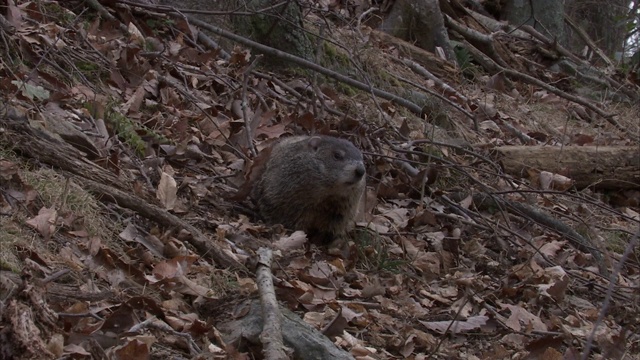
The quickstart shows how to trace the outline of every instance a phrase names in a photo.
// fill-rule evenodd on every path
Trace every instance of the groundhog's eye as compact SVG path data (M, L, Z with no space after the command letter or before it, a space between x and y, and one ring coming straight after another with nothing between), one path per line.
M334 152L333 157L334 155L334 159L339 161L344 160L344 154L341 152Z

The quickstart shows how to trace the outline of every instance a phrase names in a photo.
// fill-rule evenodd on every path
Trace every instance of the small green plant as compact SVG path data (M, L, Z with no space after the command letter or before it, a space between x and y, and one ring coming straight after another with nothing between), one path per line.
M64 26L72 24L77 18L77 16L69 10L61 6L56 2L40 2L39 5L41 6L40 9L44 15L45 15L50 19Z
M85 62L79 62L74 65L83 75L85 77L89 80L93 80L104 79L108 78L108 71L104 68L100 66L95 63Z
M113 128L115 134L125 143L133 149L138 155L143 155L147 144L137 132L138 126L131 120L125 116L117 112L110 112L104 116Z
M222 296L233 291L237 291L240 286L234 273L226 271L221 270L211 274L210 278L211 282L209 287L213 291L218 295Z
M405 260L391 258L387 247L383 242L381 237L376 233L369 229L359 229L359 228L353 231L353 237L357 244L358 256L358 266L369 271L387 271L392 273L396 273L400 271L401 267L407 263Z
M119 112L115 107L115 103L108 103L105 112L104 118L112 130L113 134L130 147L139 155L143 156L147 145L146 141L141 137L143 136L154 139L157 143L171 143L167 138L144 125L138 122L132 120ZM93 114L93 107L91 103L86 103L85 107Z
M456 60L463 74L468 78L473 79L477 74L477 68L473 65L471 53L464 47L460 45L454 47L454 52L456 56Z
M159 35L159 34L168 27L174 26L175 22L171 19L164 19L150 18L146 20L146 25L150 27L155 35Z

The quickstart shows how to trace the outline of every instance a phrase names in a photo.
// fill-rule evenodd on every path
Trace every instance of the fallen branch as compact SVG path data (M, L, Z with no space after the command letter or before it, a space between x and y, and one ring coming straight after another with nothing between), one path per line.
M194 18L186 17L189 22L218 35L224 37L268 55L273 56L309 69L344 83L360 90L365 91L406 108L418 116L422 116L422 107L397 95L381 90L372 87L362 82L343 75L307 60L284 52L268 46L258 43L223 29ZM169 12L170 15L180 18L185 18L184 14L173 12Z
M134 211L141 216L160 224L180 229L184 229L190 233L192 237L187 241L196 248L201 255L209 258L224 267L235 269L244 269L244 266L239 263L230 255L205 236L202 232L192 225L156 205L150 204L146 202L142 199L134 195L94 181L77 177L77 181L85 188L91 192L103 195L102 200L112 202L120 206Z
M581 189L588 187L611 190L628 189L640 189L640 151L638 147L628 146L567 146L563 147L547 146L502 146L494 149L505 172L516 177L526 177L529 170L540 171L546 171L566 176L575 181L576 188Z
M476 117L464 108L463 106L469 107L472 103L468 98L431 73L425 68L419 64L408 59L400 59L393 57L388 57L393 60L403 63L413 71L432 81L444 91L446 95L442 95L430 89L403 78L398 79L410 84L434 96L447 103L471 119L474 125L474 130L479 131L479 125ZM455 102L450 97L454 97L459 100Z
M619 130L628 135L628 132L626 128L622 126L613 118L613 114L608 113L596 106L591 102L581 97L569 94L536 78L526 74L524 74L512 69L505 68L499 65L464 39L463 43L476 59L482 62L485 67L490 71L494 73L499 73L501 72L511 77L516 78L532 85L535 85L570 101L581 105L593 111L605 119Z
M315 328L303 321L299 316L285 308L280 308L282 315L282 334L286 345L292 348L296 359L320 359L353 360L354 358L351 354L339 348L328 338ZM232 346L236 346L241 352L247 344L259 344L263 326L263 315L260 303L255 300L251 300L242 305L235 305L236 312L246 314L242 317L225 323L220 323L216 326L220 332L228 335L224 337L224 342Z
M587 45L593 51L605 62L607 66L611 69L615 68L615 65L613 63L604 53L591 39L586 32L582 29L576 24L574 22L566 13L564 17L565 22L578 34Z
M259 257L256 272L257 284L260 295L261 305L264 321L263 328L260 337L263 344L263 353L266 359L289 359L288 353L292 351L284 346L282 334L282 315L279 308L272 279L271 267L273 254L271 250L267 248L261 247L257 252Z
M502 67L507 67L508 65L506 61L502 58L495 47L495 42L492 35L486 35L479 32L473 29L464 26L450 17L445 15L444 17L446 25L462 35L466 39L475 41L485 45L489 52L488 56L490 57Z
M150 220L164 225L186 230L191 233L192 237L189 241L202 255L210 258L224 267L239 268L244 268L241 264L206 237L195 227L156 205L152 204L150 199L146 200L123 190L129 188L127 181L102 168L85 158L83 153L75 148L61 141L44 131L33 128L23 119L11 119L7 117L0 117L0 125L5 128L0 134L6 142L12 144L13 150L17 152L64 171L80 185L95 193L103 195L103 200L115 203L120 206L130 209Z
M554 231L565 238L579 250L591 254L595 260L601 274L605 276L609 275L609 273L604 257L597 246L592 243L563 222L555 218L532 206L520 202L512 201L496 196L484 193L478 193L473 195L473 202L476 207L480 209L484 209L492 207L506 208L512 214L531 220L539 225Z
M613 87L616 90L621 91L631 99L638 99L639 97L638 93L628 89L624 86L592 65L588 62L578 57L555 41L553 41L545 36L529 25L524 25L520 28L525 31L546 45L552 47L560 54L570 59L575 63L589 69L591 71L596 72L598 77L605 79L609 86Z

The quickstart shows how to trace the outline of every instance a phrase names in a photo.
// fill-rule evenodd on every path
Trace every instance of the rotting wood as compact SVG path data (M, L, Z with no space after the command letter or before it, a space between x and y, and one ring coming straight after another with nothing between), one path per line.
M379 47L385 47L392 46L397 48L400 56L404 58L412 59L415 63L419 64L440 79L449 77L456 72L456 67L446 60L439 57L433 53L418 47L410 43L392 36L381 31L373 30L370 32L371 40L377 42Z
M124 189L123 184L128 183L127 179L120 178L113 173L88 160L81 151L45 131L30 126L26 119L14 119L7 117L0 117L0 124L4 129L0 134L15 152L22 154L35 159L41 162L101 183Z

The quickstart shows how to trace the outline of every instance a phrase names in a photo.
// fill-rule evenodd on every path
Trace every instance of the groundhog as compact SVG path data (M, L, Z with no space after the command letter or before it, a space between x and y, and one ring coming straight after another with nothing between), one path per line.
M282 224L289 229L304 230L313 242L327 243L345 234L354 221L359 203L365 188L365 169L361 152L350 141L328 136L296 136L285 139L274 145L261 175L251 191L252 198L256 201L259 212L267 222Z

